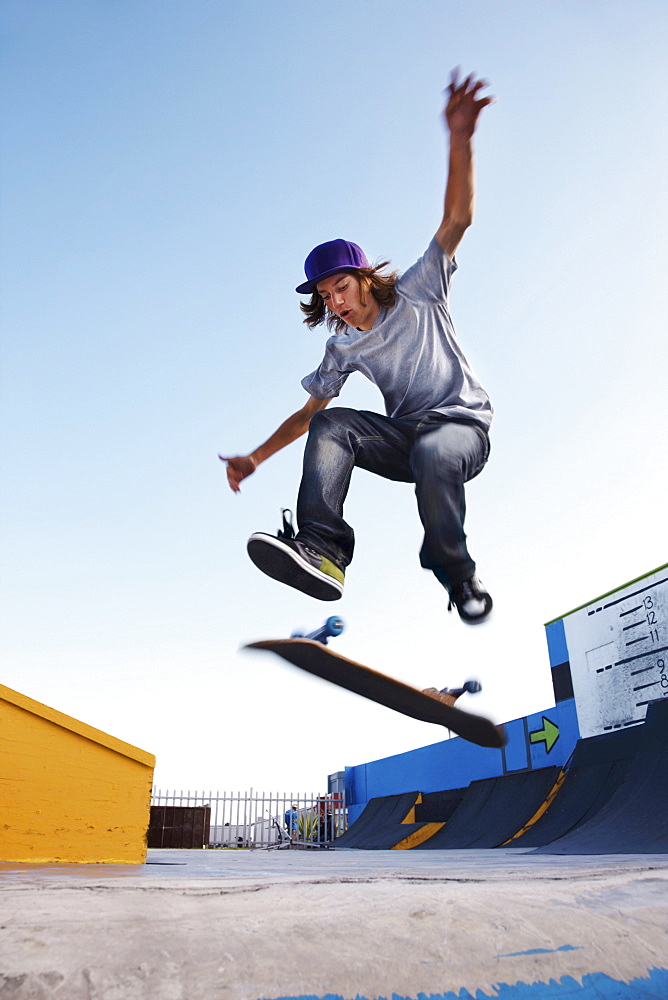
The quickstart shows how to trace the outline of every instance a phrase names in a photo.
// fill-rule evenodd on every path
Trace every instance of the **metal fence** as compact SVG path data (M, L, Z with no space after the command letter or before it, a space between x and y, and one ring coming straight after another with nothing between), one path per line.
M331 843L347 829L347 815L342 791L323 794L268 793L251 790L244 792L165 791L153 788L151 804L151 829L154 843L164 846L181 846L180 842L171 843L168 832L159 828L164 816L170 815L169 823L174 823L174 813L203 809L207 810L208 830L203 846L214 848L258 848L323 847Z

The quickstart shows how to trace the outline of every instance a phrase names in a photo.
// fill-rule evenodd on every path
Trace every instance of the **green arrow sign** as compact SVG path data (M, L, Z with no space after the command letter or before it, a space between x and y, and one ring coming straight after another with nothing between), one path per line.
M554 746L559 737L559 727L546 717L542 716L543 729L539 730L530 733L530 742L533 744L544 742L547 754L549 754Z

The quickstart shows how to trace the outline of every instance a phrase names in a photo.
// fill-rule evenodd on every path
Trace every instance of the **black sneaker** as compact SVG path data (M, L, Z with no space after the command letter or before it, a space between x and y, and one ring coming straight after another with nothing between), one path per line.
M303 592L319 600L328 601L339 599L343 593L345 577L343 571L330 560L303 543L291 538L273 536L268 534L258 532L250 536L247 545L248 554L255 565L268 576Z
M462 621L468 624L476 624L484 622L491 612L493 605L492 599L475 573L472 577L456 585L448 585L449 599L448 612L455 606Z

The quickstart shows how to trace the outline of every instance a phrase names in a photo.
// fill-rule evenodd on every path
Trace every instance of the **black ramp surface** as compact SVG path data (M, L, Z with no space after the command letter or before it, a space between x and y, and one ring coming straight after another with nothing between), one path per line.
M452 846L467 846L467 841L480 816L483 812L497 778L491 778L472 782L465 791L461 801L444 828L415 849L420 850L446 848Z
M581 854L668 853L668 700L649 706L646 724L637 728L642 745L631 760L626 777L618 786L611 797L593 817L551 844L538 848L536 853L557 854Z
M627 777L632 758L640 749L642 727L637 727L578 741L564 781L556 797L542 817L528 830L508 846L525 848L543 846L565 835L593 817L604 806Z
M555 766L534 771L524 772L473 782L465 792L460 804L444 827L421 845L413 849L420 850L478 848L493 848L501 845L525 825L543 803L556 782L559 771Z
M394 846L422 824L403 824L402 822L417 801L420 793L415 791L396 795L373 798L369 801L361 814L352 826L334 842L337 848L388 849Z
M668 750L661 753L640 753L634 758L626 779L610 799L591 820L580 825L570 833L548 845L537 849L537 853L564 854L588 854L668 853Z
M364 841L356 844L354 849L361 850L389 850L394 848L403 840L423 827L423 823L396 823L383 825L368 833ZM346 848L350 845L339 845L337 840L336 847L341 846Z
M415 817L417 823L447 822L460 804L467 788L460 788L431 793L423 793L422 802L415 806Z

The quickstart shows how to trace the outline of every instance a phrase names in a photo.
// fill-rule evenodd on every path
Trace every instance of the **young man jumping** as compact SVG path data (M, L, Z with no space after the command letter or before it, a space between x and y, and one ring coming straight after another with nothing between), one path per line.
M308 327L324 324L335 333L328 341L322 363L301 382L310 397L304 406L288 418L265 442L248 455L224 458L232 491L266 459L308 431L297 509L297 535L254 533L248 541L249 556L264 573L322 601L342 597L345 572L353 557L354 533L343 517L343 506L354 466L392 480L414 483L424 537L419 560L447 590L452 605L466 624L483 623L492 609L492 600L480 581L466 544L464 485L481 471L488 459L492 408L488 397L472 371L456 339L448 305L450 281L457 266L453 256L473 216L474 189L472 140L480 113L493 99L478 96L485 83L470 76L460 83L456 70L452 75L445 115L450 141L448 175L442 221L424 255L401 276L386 272L387 262L372 267L358 245L339 238L317 246L305 260L306 280L295 290L311 299L301 305ZM387 415L338 407L325 411L352 371L360 371L380 388Z

